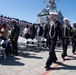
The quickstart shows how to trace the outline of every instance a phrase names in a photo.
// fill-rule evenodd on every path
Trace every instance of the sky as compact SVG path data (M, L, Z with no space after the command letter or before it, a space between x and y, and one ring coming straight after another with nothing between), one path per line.
M37 13L38 15L39 11L44 10L42 9L46 8L46 4L42 3L46 0L0 0L0 14L2 14L6 16L17 18L19 18L21 20L25 20L33 23L36 22L37 18ZM76 20L76 0L60 0L59 4L58 2L57 5L57 10L61 10L61 14L62 13L64 17L69 18L71 25L73 21L74 23Z

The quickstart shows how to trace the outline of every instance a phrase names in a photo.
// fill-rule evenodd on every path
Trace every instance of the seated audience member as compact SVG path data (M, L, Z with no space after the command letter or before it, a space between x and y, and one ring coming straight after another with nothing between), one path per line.
M3 23L2 28L0 32L0 41L1 39L0 44L3 46L1 47L5 48L6 55L9 56L11 52L11 48L10 44L8 40L8 30L6 24L4 24ZM3 39L3 42L2 41ZM2 42L2 43L1 43L1 42Z
M0 32L1 33L0 36L5 40L7 40L9 36L8 35L8 29L6 24L3 24Z

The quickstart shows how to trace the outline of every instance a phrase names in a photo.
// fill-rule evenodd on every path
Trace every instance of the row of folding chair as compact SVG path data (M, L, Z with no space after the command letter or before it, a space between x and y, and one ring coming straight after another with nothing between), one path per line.
M31 50L36 51L34 50L39 49L39 43L37 39L36 38L34 39L29 39L31 38L27 39L23 38L24 37L19 37L18 42L18 47L21 51L22 54L23 50L27 50L25 51ZM46 39L44 39L44 42L41 38L41 42L42 46L45 46L46 48Z
M35 39L31 40L33 39L27 39L20 37L19 36L18 43L18 47L21 51L21 54L23 50L27 50L28 52L28 50L33 48L34 50L37 46L37 42L39 42Z

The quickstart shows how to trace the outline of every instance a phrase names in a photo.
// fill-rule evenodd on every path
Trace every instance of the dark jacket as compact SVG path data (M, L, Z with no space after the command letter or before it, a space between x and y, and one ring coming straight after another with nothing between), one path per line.
M66 28L66 30L65 30L65 36L64 36L64 26L62 27L62 38L69 38L69 37L72 37L72 29L71 26L68 25ZM65 37L66 36L66 37Z
M62 33L61 25L59 21L55 21L55 33L56 31L54 39L55 37L56 39L59 35L59 39L61 39ZM52 39L51 38L49 34L50 30L50 25L47 25L45 29L45 35L44 33L45 37ZM52 29L51 33L52 31L52 36L54 34L54 30Z
M18 39L20 32L20 28L16 25L15 24L11 32L11 39Z
M73 28L72 35L73 38L76 38L76 28Z

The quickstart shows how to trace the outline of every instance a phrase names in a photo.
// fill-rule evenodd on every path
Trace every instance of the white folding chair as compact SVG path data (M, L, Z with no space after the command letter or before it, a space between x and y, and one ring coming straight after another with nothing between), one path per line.
M33 39L32 42L33 47L34 47L33 51L38 47L38 43L37 39Z
M21 37L19 37L18 42L18 48L21 52L21 55L24 49L25 51L26 45L27 40L25 38Z
M45 37L44 40L42 38L41 41L42 47L46 47L46 43L47 39Z
M32 43L32 39L27 39L26 48L27 46L27 51L30 50L31 50Z

